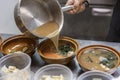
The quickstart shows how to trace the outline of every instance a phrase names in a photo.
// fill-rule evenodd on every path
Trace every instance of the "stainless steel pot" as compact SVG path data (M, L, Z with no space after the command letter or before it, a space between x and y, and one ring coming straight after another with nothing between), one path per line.
M32 30L41 25L49 21L55 21L59 26L59 32L62 29L64 20L63 12L69 10L73 8L73 6L71 6L73 5L62 7L62 9L58 1L56 0L19 0L19 1L16 6L14 12L15 21L18 27L21 31L22 32L28 35L33 37L42 38L42 37L37 36L32 33Z

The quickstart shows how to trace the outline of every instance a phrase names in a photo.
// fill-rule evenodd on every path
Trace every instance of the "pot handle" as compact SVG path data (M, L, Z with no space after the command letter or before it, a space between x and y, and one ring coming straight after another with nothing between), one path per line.
M74 6L73 5L70 5L62 7L62 11L65 12L74 8ZM89 6L89 2L87 0L83 2L82 5L86 5L84 6L87 7Z

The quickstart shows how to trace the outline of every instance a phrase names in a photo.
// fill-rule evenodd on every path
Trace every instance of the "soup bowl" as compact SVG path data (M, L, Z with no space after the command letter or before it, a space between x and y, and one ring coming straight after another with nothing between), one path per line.
M110 74L114 73L120 64L120 56L119 52L115 49L111 47L104 45L91 45L84 47L78 51L77 56L77 60L79 64L83 71L94 70L98 70L110 73Z
M49 39L43 41L38 45L37 50L38 53L43 60L44 61L47 63L52 64L56 64L54 63L61 64L66 64L70 62L75 56L75 55L78 50L79 46L77 42L73 39L69 37L60 37L59 40L59 45L58 43L59 50L63 51L63 53L60 53L60 54L56 52L55 46L54 46L53 42ZM67 52L70 50L69 54L70 52L69 56ZM65 54L64 52L65 50Z
M34 40L34 39L24 35L15 35L17 36L13 36L9 38L8 38L2 42L0 47L1 51L3 54L4 55L6 55L12 53L20 52L25 53L31 56L34 54L36 46L37 46L37 40Z

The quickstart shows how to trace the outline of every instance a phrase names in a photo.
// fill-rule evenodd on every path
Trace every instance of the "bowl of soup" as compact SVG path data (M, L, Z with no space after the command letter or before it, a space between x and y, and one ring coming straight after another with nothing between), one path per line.
M2 42L0 47L1 51L3 54L4 55L6 55L12 53L18 53L16 52L21 53L19 52L24 53L25 53L31 56L34 54L36 46L37 46L37 40L34 39L24 35L15 35L17 36L13 36L8 38Z
M77 60L80 66L84 71L91 70L98 70L110 73L110 74L114 73L120 64L120 55L118 51L111 47L103 45L90 45L85 47L84 47L78 51L77 56Z
M47 63L52 64L56 64L54 63L61 64L66 64L70 62L75 56L75 55L78 50L79 46L77 42L73 39L69 37L67 37L63 36L65 37L60 37L58 41L58 46L56 47L51 39L47 39L43 41L38 45L37 50L38 53L43 60L44 61Z

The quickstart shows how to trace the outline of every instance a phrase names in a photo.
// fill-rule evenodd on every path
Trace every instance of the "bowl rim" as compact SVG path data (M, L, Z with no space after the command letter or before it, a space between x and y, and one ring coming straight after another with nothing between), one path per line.
M0 35L0 45L2 42L2 37Z
M35 42L34 46L34 50L36 48L37 42L32 38L28 36L26 36L23 34L19 35L12 36L6 39L1 43L0 48L1 52L5 55L10 54L8 53L7 53L4 51L3 50L4 45L10 41L12 41L18 39L29 39ZM29 51L32 52L34 51Z
M2 43L2 37L0 35L0 47ZM1 53L1 48L0 51Z
M47 67L59 67L63 68L69 72L70 76L72 79L71 80L73 79L73 72L71 71L72 70L67 67L67 66L60 64L49 64L47 65L46 65L40 68L35 72L34 76L34 80L38 80L36 79L39 75L39 72L45 70L46 69L50 69Z
M50 39L48 39L44 40L44 41L39 44L38 44L37 49L37 53L41 56L46 59L55 60L61 60L66 59L72 57L74 57L76 54L79 48L79 45L77 41L69 37L63 36L62 36L58 39L61 40L65 40L66 42L66 40L72 43L73 44L75 44L76 50L73 52L75 53L67 57L61 58L55 59L57 58L51 58L45 57L41 51L39 50L38 50L41 45L40 44L45 43L43 42Z
M102 71L98 70L91 70L93 71L89 71L85 72L79 76L78 76L77 80L80 80L88 76L95 75L95 74L97 75L105 76L110 79L114 79L114 77L112 75ZM94 73L94 74L90 74L93 73ZM97 74L95 73L99 73Z
M25 70L29 68L31 64L31 60L32 61L29 55L28 54L20 53L13 53L11 54L6 55L2 57L1 56L0 63L2 63L6 60L10 58L12 58L18 56L24 55L24 56L28 58L25 58L29 60L27 61L29 61L27 66L26 66L22 69L19 70ZM1 72L1 71L0 70L0 72Z
M119 51L118 51L115 49L111 47L106 45L102 45L98 44L99 45L89 45L82 48L77 52L77 57L76 55L77 61L81 67L87 70L88 70L92 71L90 69L82 65L81 60L80 62L80 57L86 49L95 48L101 48L109 51L112 52L117 56L118 60L118 61L115 67L111 69L112 70L116 68L120 65L120 55ZM107 71L104 72L109 72L110 70Z

